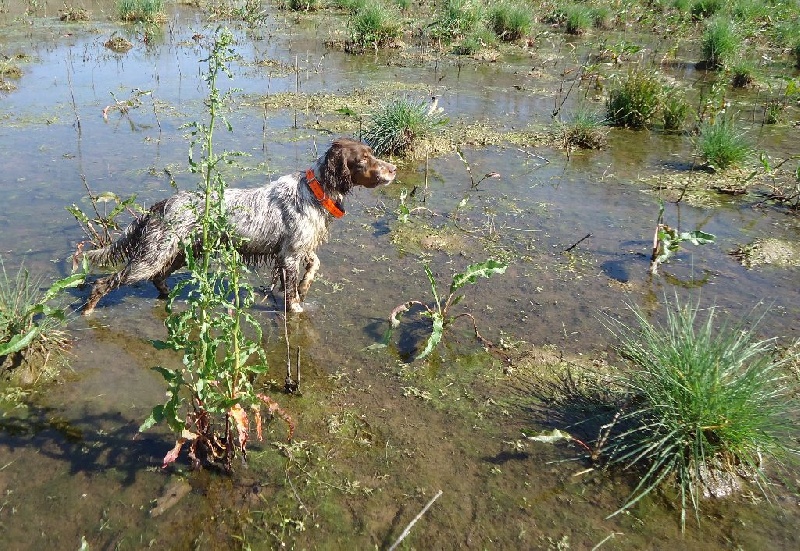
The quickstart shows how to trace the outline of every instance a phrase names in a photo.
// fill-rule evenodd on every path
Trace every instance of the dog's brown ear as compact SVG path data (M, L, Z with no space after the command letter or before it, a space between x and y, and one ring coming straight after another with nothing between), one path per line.
M327 152L324 167L324 173L321 178L324 186L328 192L336 191L342 194L346 194L352 189L353 185L352 177L348 166L349 154L348 144L342 140L335 140Z

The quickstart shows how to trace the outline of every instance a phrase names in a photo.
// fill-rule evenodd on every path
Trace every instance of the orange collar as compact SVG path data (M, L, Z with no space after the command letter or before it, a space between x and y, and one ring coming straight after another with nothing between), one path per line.
M336 218L340 218L345 215L345 211L339 203L332 200L325 192L315 176L312 168L309 168L306 172L306 178L307 184L313 195L330 214Z

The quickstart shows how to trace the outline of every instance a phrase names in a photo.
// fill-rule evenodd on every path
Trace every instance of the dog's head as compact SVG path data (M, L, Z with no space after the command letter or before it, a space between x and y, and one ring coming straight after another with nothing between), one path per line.
M355 186L360 186L371 188L391 183L396 175L396 166L375 157L370 147L359 141L346 138L339 138L333 142L325 155L320 180L329 191L334 191L344 194L348 192Z

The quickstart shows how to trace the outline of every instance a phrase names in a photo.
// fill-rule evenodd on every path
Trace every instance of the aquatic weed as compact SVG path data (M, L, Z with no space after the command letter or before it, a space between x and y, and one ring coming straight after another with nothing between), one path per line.
M731 78L731 83L734 88L744 88L752 85L755 81L756 64L751 59L747 58L743 58L732 62L730 66Z
M475 0L447 0L438 11L431 26L431 35L435 38L442 40L448 43L474 34L484 27L485 9L482 3Z
M675 88L665 90L662 108L662 115L664 130L671 132L676 132L682 130L689 111L689 105L683 93Z
M563 7L564 21L565 30L568 34L577 35L582 35L588 32L592 28L594 20L592 10L586 5L578 3L570 3Z
M52 307L52 302L60 298L65 289L78 286L85 281L86 267L80 272L54 282L47 290L42 291L44 280L42 276L31 277L28 270L21 265L15 275L9 277L2 259L0 257L0 373L10 371L35 356L41 365L29 365L36 373L41 372L46 367L51 356L63 352L69 344L69 337L63 329L67 320L67 311L61 307ZM34 376L33 380L22 382L32 382L38 377Z
M141 22L152 23L163 22L166 18L164 11L164 0L117 0L117 10L120 20L128 22Z
M389 46L402 34L402 29L397 12L379 0L369 0L356 11L349 15L348 24L350 31L350 36L346 51L353 52L360 52L368 48L377 49Z
M490 27L499 38L504 41L514 41L528 35L531 31L533 24L533 17L528 6L511 0L506 0L490 6L488 14L488 22Z
M558 127L564 147L569 150L573 148L588 149L602 149L607 144L607 131L605 128L605 119L600 115L584 108L578 110L564 122L558 123Z
M508 264L490 259L484 262L470 265L463 273L458 273L453 276L448 295L444 298L438 295L435 278L429 267L425 264L424 268L430 284L434 301L433 308L418 300L410 300L398 306L391 312L390 319L391 325L383 340L388 341L391 337L392 330L399 326L401 315L416 306L424 308L422 315L431 319L432 323L432 329L423 351L418 354L415 359L423 359L433 352L441 341L444 330L462 317L468 317L472 322L476 338L489 347L494 346L481 336L478 330L476 321L471 313L465 312L455 315L449 315L449 309L459 303L465 297L456 292L468 283L475 283L478 277L488 278L492 275L505 273Z

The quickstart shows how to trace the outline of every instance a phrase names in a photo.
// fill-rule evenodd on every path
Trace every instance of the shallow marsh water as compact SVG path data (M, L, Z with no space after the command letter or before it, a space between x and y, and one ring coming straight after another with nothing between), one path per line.
M513 448L512 441L549 425L532 405L523 369L508 374L460 328L446 340L439 357L424 365L406 364L426 330L410 316L387 349L367 350L387 331L389 311L403 301L430 295L421 260L429 262L442 287L468 264L496 255L511 261L507 274L468 287L465 300L487 338L527 341L543 358L541 369L561 357L613 362L612 338L602 325L601 312L626 318L626 302L657 314L666 294L689 292L737 317L764 303L760 331L788 342L797 337L800 305L798 268L743 269L727 252L765 235L798 241L798 217L724 196L713 208L667 205L667 219L685 229L699 228L717 235L717 244L686 249L654 279L646 275L658 199L640 179L691 161L692 149L685 137L613 130L606 151L566 154L557 149L506 144L462 148L474 176L500 172L473 190L462 160L450 154L402 166L396 184L373 192L360 190L348 199L348 216L332 227L332 239L321 249L322 275L311 292L308 313L288 321L292 343L302 349L303 395L283 397L276 389L283 363L283 325L269 298L255 310L263 323L273 371L272 393L299 422L291 463L268 443L284 437L278 425L235 477L158 468L171 440L162 429L139 435L135 429L164 392L161 377L149 368L179 361L149 345L163 335L163 307L150 284L121 290L105 298L93 317L70 322L75 341L69 371L28 406L4 411L0 423L0 539L8 549L77 548L84 537L93 549L273 547L280 543L299 548L385 548L439 488L445 493L411 531L406 548L590 548L602 542L608 548L797 549L798 496L790 485L777 484L771 505L757 494L703 505L700 530L691 522L682 536L676 510L657 497L626 514L607 519L631 491L630 481L584 471L580 450L568 446ZM188 143L180 125L203 118L203 43L192 36L214 34L201 15L187 7L174 10L162 33L142 42L142 30L105 21L115 8L101 2L87 6L96 14L90 23L61 24L47 2L31 18L13 1L1 20L0 55L20 57L23 74L0 105L0 190L0 250L7 268L20 264L54 278L70 271L69 256L83 235L64 207L74 202L86 207L82 176L94 192L111 191L150 204L172 192L167 171L182 189L196 186L186 167ZM344 122L303 109L264 110L261 105L271 94L296 91L295 62L301 67L300 92L345 95L376 86L375 103L396 89L423 96L436 93L450 117L504 129L547 124L558 97L559 52L509 64L436 62L399 53L354 57L324 46L333 29L325 17L289 15L270 10L264 25L237 31L234 98L228 115L235 132L218 132L219 146L250 153L228 179L233 185L256 186L273 176L304 168ZM795 128L762 129L759 141L782 155L799 154ZM422 208L404 225L395 214L401 188L420 190L410 204ZM102 46L116 32L135 45L127 54L115 54ZM134 96L142 90L141 104L125 113L105 107ZM191 490L171 508L153 504L185 491ZM591 232L592 236L567 253L563 251ZM533 62L549 68L529 75ZM74 292L76 307L86 293Z

